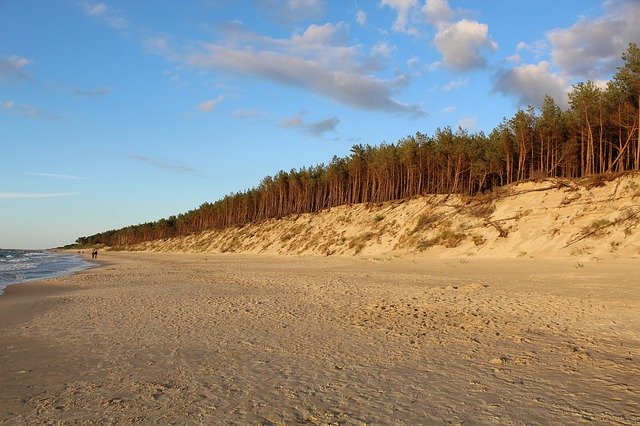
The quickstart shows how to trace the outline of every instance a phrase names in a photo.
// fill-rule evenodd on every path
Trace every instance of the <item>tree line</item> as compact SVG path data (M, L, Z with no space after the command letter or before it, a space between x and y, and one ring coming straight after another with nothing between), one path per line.
M569 95L569 108L563 111L550 96L546 96L540 108L518 109L512 118L506 118L488 134L472 133L460 128L455 131L449 127L438 129L432 136L420 133L403 138L394 144L370 145L355 144L347 157L334 157L329 164L277 172L276 176L267 176L256 187L230 195L176 216L78 238L75 243L82 245L126 245L156 239L186 235L206 230L219 229L295 214L315 212L335 206L359 203L376 203L429 194L475 194L495 187L529 179L549 177L576 178L592 175L640 169L640 50L635 43L630 43L627 51L622 54L623 64L604 89L591 81L574 85Z

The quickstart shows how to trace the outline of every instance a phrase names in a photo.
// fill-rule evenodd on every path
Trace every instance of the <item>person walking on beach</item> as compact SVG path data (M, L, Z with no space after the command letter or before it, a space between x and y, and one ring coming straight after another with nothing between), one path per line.
M98 251L97 250L93 250L95 251L92 251L92 259L95 259L93 258L97 259L98 255Z

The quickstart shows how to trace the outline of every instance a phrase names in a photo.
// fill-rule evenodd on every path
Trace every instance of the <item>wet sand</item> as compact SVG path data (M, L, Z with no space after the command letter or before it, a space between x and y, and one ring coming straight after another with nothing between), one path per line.
M407 423L594 423L640 424L640 280L637 260L594 261L523 259L429 259L416 257L382 260L342 257L126 253L102 252L103 266L71 276L8 287L0 302L0 423L109 422L315 424Z

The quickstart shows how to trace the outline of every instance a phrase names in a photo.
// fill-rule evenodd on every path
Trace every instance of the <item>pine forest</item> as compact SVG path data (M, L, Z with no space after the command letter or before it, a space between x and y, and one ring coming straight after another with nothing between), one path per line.
M640 169L640 48L634 43L630 43L627 51L622 54L623 64L605 88L591 81L575 84L568 95L569 108L562 110L552 98L547 96L538 110L531 107L517 110L512 118L506 118L488 134L443 128L430 135L419 133L404 138L393 144L371 145L354 145L347 157L334 157L330 164L279 172L263 179L258 186L168 218L78 238L75 242L81 245L103 244L110 246L133 244L149 240L186 235L206 230L237 226L253 222L295 214L314 212L335 206L359 203L377 203L429 194L476 194L496 187L530 179L551 178L575 178Z

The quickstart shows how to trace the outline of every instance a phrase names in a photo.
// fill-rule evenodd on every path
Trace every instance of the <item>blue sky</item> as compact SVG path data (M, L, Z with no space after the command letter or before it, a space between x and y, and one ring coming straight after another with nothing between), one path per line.
M0 0L0 247L41 248L71 243L78 237L180 213L258 184L263 177L284 170L329 162L334 155L347 156L352 145L394 142L418 131L431 134L440 126L461 126L473 132L490 130L522 104L538 105L546 92L566 106L566 93L573 83L590 79L602 84L614 73L629 42L640 42L640 2L633 0L539 0L535 1L357 0L168 1Z

